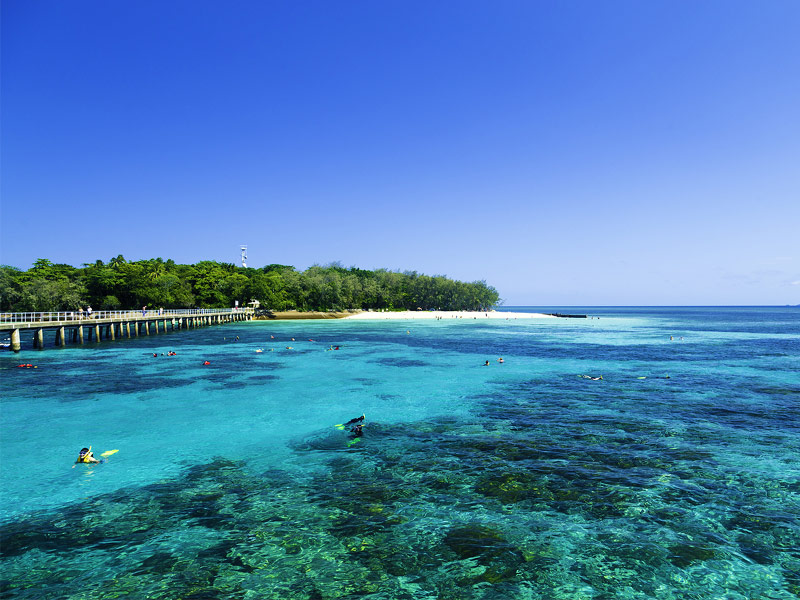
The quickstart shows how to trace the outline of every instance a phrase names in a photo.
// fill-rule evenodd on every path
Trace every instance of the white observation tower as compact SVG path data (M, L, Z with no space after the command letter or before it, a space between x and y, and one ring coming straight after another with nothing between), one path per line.
M246 267L247 255L247 245L241 245L241 259L242 267Z

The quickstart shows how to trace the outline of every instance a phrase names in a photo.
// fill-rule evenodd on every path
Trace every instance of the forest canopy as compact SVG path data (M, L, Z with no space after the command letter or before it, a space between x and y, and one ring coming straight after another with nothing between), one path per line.
M500 299L497 291L483 281L466 283L438 275L430 276L411 271L400 272L383 269L371 271L334 263L324 266L315 265L302 272L291 266L272 264L259 268L240 267L230 263L204 261L189 265L159 258L127 262L121 254L105 263L101 260L79 267L38 259L27 272L11 266L0 266L0 311L46 311L75 310L87 306L100 310L125 310L144 306L168 308L224 308L257 300L262 308L271 310L334 311L357 309L424 310L486 310L496 305Z

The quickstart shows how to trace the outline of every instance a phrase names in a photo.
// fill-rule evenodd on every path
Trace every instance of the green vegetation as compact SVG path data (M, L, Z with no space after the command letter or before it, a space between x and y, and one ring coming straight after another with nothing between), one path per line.
M0 266L0 311L44 311L73 310L90 305L96 310L132 309L144 306L170 308L208 308L233 306L236 300L241 306L258 299L262 308L273 310L332 311L353 309L426 310L486 310L500 300L497 291L483 281L468 283L453 280L443 276L429 276L411 272L398 272L381 269L374 271L343 267L336 263L325 266L313 266L300 273L290 266L273 264L260 268L242 268L229 263L203 261L193 265L184 265L160 258L129 262L120 255L105 263L100 260L79 268L39 258L27 272L8 266Z

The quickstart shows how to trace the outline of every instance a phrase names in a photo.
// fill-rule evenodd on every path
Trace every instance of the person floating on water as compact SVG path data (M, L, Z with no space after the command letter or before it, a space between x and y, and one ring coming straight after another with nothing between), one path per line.
M488 360L486 360L484 365L482 366L488 366L490 365L490 361Z
M352 426L358 424L363 424L363 423L365 419L365 414L363 414L359 417L358 417L351 419L344 424L343 427L347 427Z
M499 358L498 359L498 363L504 363L504 359L501 357Z
M365 417L364 413L361 416L351 419L345 423L335 425L336 428L340 430L348 430L350 440L347 444L348 447L353 445L359 441L363 435L363 428Z
M344 430L344 429L348 429L351 440L347 445L351 445L357 442L363 435L363 428L365 417L364 413L360 416L352 419L343 424L337 425L337 428Z
M582 375L578 376L585 379L589 379L594 381L603 380L603 376L602 375L598 376Z
M94 457L91 448L87 448L83 447L80 451L76 464L85 464L98 463L101 462Z

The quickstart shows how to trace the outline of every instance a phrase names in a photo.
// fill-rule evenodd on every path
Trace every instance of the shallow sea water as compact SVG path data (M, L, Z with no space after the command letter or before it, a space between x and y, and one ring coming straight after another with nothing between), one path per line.
M800 597L800 311L796 308L572 308L600 319L249 322L80 347L0 355L1 409L0 598L19 599L350 599L788 599ZM103 465L71 467L84 444L98 453L119 448ZM365 435L355 443L335 425L366 412ZM39 365L36 370L14 368L22 361ZM580 374L603 375L602 382L579 378Z

